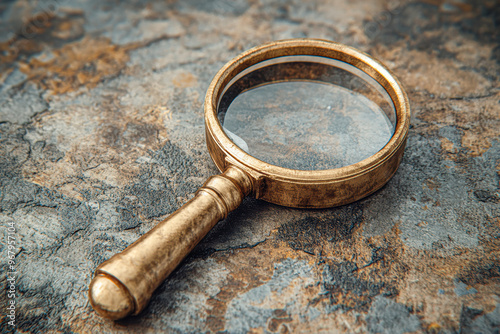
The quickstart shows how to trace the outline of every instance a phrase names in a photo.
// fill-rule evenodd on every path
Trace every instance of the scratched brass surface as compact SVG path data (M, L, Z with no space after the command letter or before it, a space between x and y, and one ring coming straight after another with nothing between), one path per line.
M99 266L89 289L89 299L94 309L106 318L119 319L131 314L139 314L147 304L153 292L167 277L218 221L227 217L228 213L238 207L244 198L251 190L251 182L246 174L233 167L228 167L223 174L211 177L189 202L160 223L134 243ZM121 286L126 293L121 293L114 299L110 301L110 292L97 283L104 280L110 280Z

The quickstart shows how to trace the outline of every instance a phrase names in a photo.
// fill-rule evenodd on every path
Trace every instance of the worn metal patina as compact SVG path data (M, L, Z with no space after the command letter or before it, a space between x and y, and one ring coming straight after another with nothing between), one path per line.
M406 143L410 118L409 102L406 94L397 80L383 65L360 51L338 43L323 40L307 39L289 39L265 44L243 53L224 66L211 81L205 100L205 132L209 152L222 174L212 177L199 189L191 200L123 251L99 266L89 288L89 299L94 309L104 317L116 320L131 314L138 315L145 307L153 292L168 276L218 221L224 219L241 204L247 194L280 205L301 208L323 208L347 204L373 193L387 183L399 166ZM358 163L334 169L318 170L306 170L288 169L259 160L236 146L226 134L219 120L218 102L224 91L229 92L232 80L240 74L265 60L284 59L292 55L306 55L321 56L344 61L353 65L377 79L390 93L394 102L397 118L396 128L392 137L382 149ZM300 78L312 80L323 71L308 73L299 65L300 71L291 71L289 66L283 73L278 73L280 82ZM261 82L250 82L248 87L239 87L243 89L250 89ZM296 67L297 62L286 60L284 64Z
M500 74L499 3L494 1L382 1L364 2L342 1L168 1L164 2L52 1L17 1L1 2L0 38L0 227L3 239L9 222L17 227L16 329L20 332L174 332L280 333L292 332L493 333L500 325L499 114L499 78ZM254 199L245 199L239 209L216 226L157 291L148 307L138 316L115 322L103 319L93 312L86 296L96 266L134 241L185 202L208 177L218 172L207 153L204 136L203 99L211 79L229 58L266 41L300 37L323 38L354 46L378 58L391 69L406 87L413 109L407 149L398 171L386 186L359 202L331 209L311 210L285 208ZM6 315L7 295L1 294L1 330L9 332ZM6 282L6 271L1 270L1 281ZM8 256L1 256L3 269Z

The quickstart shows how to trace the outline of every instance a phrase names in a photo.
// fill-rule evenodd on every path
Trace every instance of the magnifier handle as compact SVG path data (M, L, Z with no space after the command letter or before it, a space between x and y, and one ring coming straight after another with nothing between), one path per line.
M101 264L97 269L89 288L89 298L92 306L101 316L116 320L131 314L138 314L144 309L155 290L219 220L224 219L229 212L237 208L252 189L252 181L248 175L236 167L229 166L223 174L210 177L192 199L123 251Z

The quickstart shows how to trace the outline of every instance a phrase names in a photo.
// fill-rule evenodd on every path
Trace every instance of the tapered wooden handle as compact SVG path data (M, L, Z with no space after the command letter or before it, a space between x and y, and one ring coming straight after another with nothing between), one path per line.
M116 320L131 314L138 314L144 309L156 289L208 232L217 222L225 218L229 212L237 208L252 189L252 183L250 177L238 168L229 166L223 174L209 178L192 199L179 209L127 248L121 253L115 255L98 267L89 288L89 297L91 305L101 316Z

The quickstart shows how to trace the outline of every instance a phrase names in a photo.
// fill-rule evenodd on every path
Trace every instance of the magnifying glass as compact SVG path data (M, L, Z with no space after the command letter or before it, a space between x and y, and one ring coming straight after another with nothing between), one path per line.
M89 288L89 298L92 306L102 316L113 320L142 312L155 290L216 223L238 207L247 195L280 205L299 208L325 208L347 204L360 199L378 190L394 175L402 159L409 127L410 113L408 98L400 83L385 66L368 55L348 46L324 40L296 39L273 42L257 47L243 53L228 63L217 73L208 89L205 101L205 119L206 141L211 157L222 174L210 177L191 200L127 248L98 267Z

